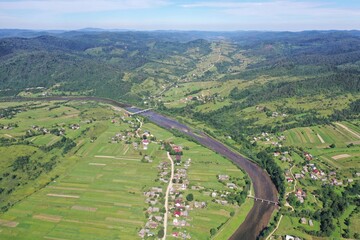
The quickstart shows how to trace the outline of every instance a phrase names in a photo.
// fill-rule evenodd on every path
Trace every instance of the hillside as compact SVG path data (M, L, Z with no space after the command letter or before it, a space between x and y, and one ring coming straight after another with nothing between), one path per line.
M0 31L0 96L35 97L62 95L87 95L111 98L146 108L153 108L157 111L170 116L196 129L200 129L250 158L267 171L278 190L281 207L273 217L271 224L259 236L264 239L273 229L276 240L290 233L305 239L348 238L358 238L358 201L360 173L359 165L360 105L360 33L356 31L256 32L197 32L165 31L143 32L119 31L110 32L91 29L86 31L54 32ZM274 230L278 222L278 230Z

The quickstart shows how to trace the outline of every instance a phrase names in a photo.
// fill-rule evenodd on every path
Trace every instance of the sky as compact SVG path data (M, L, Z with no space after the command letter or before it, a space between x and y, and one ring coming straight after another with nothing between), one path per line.
M0 0L0 28L11 28L53 30L57 29L68 30L86 28L122 29L141 30L195 30L218 31L250 30L289 31L316 30L345 30L360 29L360 0L221 0L112 0Z

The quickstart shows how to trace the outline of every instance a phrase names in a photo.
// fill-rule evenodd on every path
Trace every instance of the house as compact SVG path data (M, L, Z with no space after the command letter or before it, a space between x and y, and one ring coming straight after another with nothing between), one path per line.
M149 207L147 211L149 213L159 212L161 210L157 207Z
M314 226L313 222L310 218L309 223L309 225L312 226Z
M302 240L300 238L291 236L292 235L286 235L285 238L285 240Z
M149 142L150 144L149 140L145 139L143 141L142 139L143 149L143 150L147 150L148 148Z
M233 183L227 183L226 186L231 189L235 189L238 187Z
M288 177L287 179L286 177L287 182L289 183L293 183L294 180L293 179Z
M318 169L314 169L313 172L314 174L318 176L322 174L321 173Z
M211 197L215 198L217 195L217 193L216 192L212 192L211 195Z
M297 189L296 194L298 196L306 197L306 193L301 189Z
M71 126L70 124L70 128L73 130L76 130L80 128L80 125L76 124L72 124Z
M306 159L306 160L310 161L314 158L313 157L310 153L305 152L304 155Z
M175 217L180 217L181 216L181 212L179 211L175 211L174 214Z
M223 205L227 205L228 203L228 201L224 200L222 200L219 202Z
M186 217L190 214L187 213L189 212L185 210L186 211L182 211L181 214L181 216Z
M182 152L182 147L174 145L173 144L172 149L176 152L174 153L178 153Z
M302 174L297 174L299 173L295 174L295 178L298 179L300 179L304 177L304 175Z
M139 232L139 234L138 232L139 237L144 238L147 234L149 231L149 229L146 229L142 228Z
M227 175L218 175L218 180L221 181L225 181L229 180L229 176Z
M135 142L133 142L133 146L136 151L138 148L138 144Z
M305 218L301 218L301 224L307 224L307 219Z
M153 221L148 221L150 222L147 222L145 226L149 228L153 228L151 229L157 228L159 224L158 223Z
M312 174L311 175L311 179L317 180L318 178L316 175Z
M160 187L152 187L151 190L157 193L162 193L163 189Z
M281 153L279 152L274 152L274 155L275 157L280 156Z
M179 222L177 218L176 218L174 219L173 220L173 225L175 226L179 226Z
M204 202L196 202L195 200L194 205L194 207L197 208L205 208L206 207L206 203Z
M295 194L300 202L301 203L305 202L304 201L305 196L306 198L306 193L300 189L298 189Z

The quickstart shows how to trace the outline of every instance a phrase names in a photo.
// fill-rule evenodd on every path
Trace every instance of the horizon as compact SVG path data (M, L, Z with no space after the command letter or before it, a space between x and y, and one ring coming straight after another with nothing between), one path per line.
M360 29L307 29L295 31L289 30L240 30L242 29L236 30L209 30L191 29L187 30L167 29L154 29L150 30L136 29L120 29L112 28L114 29L87 27L82 28L66 29L42 29L20 28L1 28L0 26L0 31L22 31L45 32L50 32L54 31L65 32L77 31L100 32L100 31L105 32L200 32L217 33L221 33L248 32L271 33L271 32L276 33L284 33L286 32L291 33L314 32L343 32L360 31Z
M338 0L237 0L220 2L212 0L205 1L197 0L193 1L187 0L106 0L102 1L98 0L56 0L52 1L38 0L1 0L0 5L0 29L59 30L68 31L89 28L100 28L105 30L126 29L141 31L209 31L213 32L224 31L286 31L295 32L316 30L320 31L333 30L355 30L360 29L360 2L355 0L342 1Z

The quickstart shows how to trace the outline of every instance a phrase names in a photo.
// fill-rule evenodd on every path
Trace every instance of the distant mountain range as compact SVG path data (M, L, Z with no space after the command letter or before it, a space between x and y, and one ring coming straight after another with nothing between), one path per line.
M9 29L0 30L0 90L9 89L14 91L0 91L0 95L13 95L25 88L42 86L49 87L60 83L60 90L80 92L84 91L92 95L132 101L137 101L145 95L152 94L151 89L160 89L164 84L174 82L184 77L190 72L212 51L211 46L213 42L223 41L232 45L227 59L216 64L217 72L208 72L206 76L196 80L216 80L225 81L233 79L254 79L261 75L276 76L296 76L300 79L321 77L321 86L327 87L332 86L343 76L350 76L353 91L360 87L357 79L360 69L360 31L325 31L279 32L242 31L232 32L172 31L148 31L108 30L93 28L88 28L75 31L44 31ZM242 72L224 74L233 66L237 66L242 63L234 59L235 54L242 54L246 57L254 59ZM337 77L322 79L325 75L334 76L334 73ZM334 84L327 84L328 79L334 79ZM315 83L305 84L306 88L315 89L310 86ZM132 90L137 87L136 95ZM349 84L345 81L339 84Z

